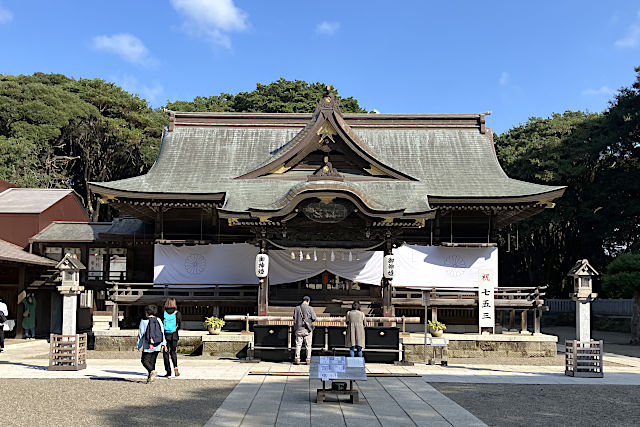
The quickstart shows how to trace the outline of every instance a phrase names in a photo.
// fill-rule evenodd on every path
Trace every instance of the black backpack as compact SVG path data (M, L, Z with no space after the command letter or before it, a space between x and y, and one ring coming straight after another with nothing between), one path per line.
M146 341L150 344L150 348L160 345L164 339L164 335L160 324L160 320L156 317L149 318L148 328L145 333L145 337Z

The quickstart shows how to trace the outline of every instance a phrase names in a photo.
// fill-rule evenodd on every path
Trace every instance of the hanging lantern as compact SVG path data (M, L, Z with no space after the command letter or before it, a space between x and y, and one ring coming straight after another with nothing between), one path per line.
M313 253L313 258L314 262L317 261L317 255L315 249Z
M307 253L305 258L307 261L311 259L310 255L311 254Z
M255 261L255 273L258 278L264 278L268 276L269 264L269 256L266 254L257 254Z
M353 258L352 253L350 250L348 258L349 262L352 262Z
M360 260L359 253L356 253L356 260L359 261Z
M331 251L330 260L331 262L335 261L335 255L333 250Z
M300 249L299 254L299 260L302 261L303 261L304 257L303 258L303 253Z
M327 260L327 256L326 252L323 252L322 260L325 261Z
M291 255L291 260L295 260L295 254L292 250Z

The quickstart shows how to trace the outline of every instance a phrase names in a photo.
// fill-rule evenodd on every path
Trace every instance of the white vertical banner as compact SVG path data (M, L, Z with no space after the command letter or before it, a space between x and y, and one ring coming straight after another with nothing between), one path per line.
M495 325L495 309L494 288L495 274L493 269L480 269L478 279L478 300L479 324L480 332L482 332L482 328L490 328L494 331Z

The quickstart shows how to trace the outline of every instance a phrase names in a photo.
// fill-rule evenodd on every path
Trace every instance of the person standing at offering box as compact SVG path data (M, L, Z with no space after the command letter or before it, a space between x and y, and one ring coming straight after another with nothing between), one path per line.
M173 362L174 372L175 378L180 375L178 368L177 357L177 347L179 338L178 333L182 320L182 315L177 309L177 304L175 298L169 298L165 301L164 308L163 322L164 330L164 334L167 345L163 353L164 366L166 371L165 377L171 377L171 362Z
M360 305L358 301L354 301L352 305L352 310L349 311L346 316L347 329L346 334L346 347L350 348L350 357L354 357L357 350L358 357L363 357L362 349L365 347L365 316L361 309Z
M295 344L296 342L294 364L300 364L300 356L303 340L306 348L306 364L309 365L311 359L313 332L313 322L315 322L317 318L315 312L310 306L310 296L304 296L302 303L294 309L294 318Z

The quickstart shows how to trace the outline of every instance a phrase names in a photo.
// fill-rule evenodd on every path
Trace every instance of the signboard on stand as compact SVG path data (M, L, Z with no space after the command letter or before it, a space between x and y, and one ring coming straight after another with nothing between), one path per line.
M493 269L479 269L478 286L478 301L479 323L479 333L486 332L495 333L495 301L494 297L495 273Z
M319 379L323 381L336 380L366 380L366 372L364 358L358 357L330 356L312 356L309 374L310 379Z

